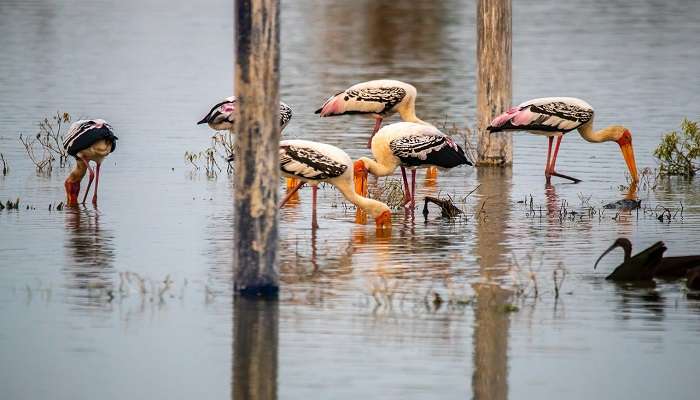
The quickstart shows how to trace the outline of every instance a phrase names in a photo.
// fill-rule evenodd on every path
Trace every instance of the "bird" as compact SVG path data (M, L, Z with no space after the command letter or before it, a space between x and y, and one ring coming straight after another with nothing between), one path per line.
M505 131L518 131L523 130L534 134L548 136L549 146L545 171L546 182L550 183L550 176L557 176L578 183L579 179L555 172L555 166L560 143L564 134L577 129L584 140L595 143L611 141L616 142L619 146L634 183L639 181L632 143L632 135L626 127L618 125L612 125L598 131L593 131L594 110L591 105L581 99L570 97L548 97L530 100L523 103L494 118L487 128L490 133ZM558 139L552 156L552 144L554 137Z
M417 96L417 89L412 85L398 80L382 79L358 83L328 98L320 108L314 112L322 117L326 117L350 114L358 114L374 118L375 122L372 133L368 141L367 148L371 148L372 138L378 132L384 119L398 112L402 121L429 124L417 117L415 113L415 103ZM438 172L433 168L428 168L427 177L436 178ZM406 173L403 166L402 173Z
M230 96L223 101L218 103L212 107L208 114L197 123L198 125L207 123L212 130L230 130L235 131L236 127L235 122L235 110L238 102L235 96ZM290 106L283 102L280 102L280 107L279 111L280 117L280 132L282 132L291 120L293 112ZM295 179L288 179L286 183L287 189L295 187L299 182ZM235 161L232 153L227 160L229 162Z
M466 157L464 150L449 137L433 126L410 122L400 122L384 126L379 130L372 140L371 150L376 161L363 156L354 163L355 187L356 191L362 195L367 195L367 179L368 173L378 176L387 176L392 174L396 168L400 166L411 169L412 175L412 182L409 188L405 170L402 170L405 197L404 205L415 206L415 176L417 168L427 167L452 168L462 165L473 165Z
M669 279L684 277L691 268L700 267L700 255L662 257L667 248L661 240L643 251L632 257L632 244L627 238L618 238L599 258L594 266L595 269L600 260L608 253L617 247L621 247L624 251L624 261L605 279L620 281L629 281L650 280L654 277Z
M353 185L353 164L351 158L341 149L329 144L305 140L282 140L279 147L280 167L283 176L299 179L300 183L280 202L280 208L290 199L295 192L305 184L312 185L312 228L318 228L316 212L317 187L319 183L326 182L336 187L346 199L375 219L376 227L380 229L391 227L391 211L387 205L379 201L367 198L355 192Z
M383 79L368 81L356 84L328 98L320 108L314 112L322 117L326 117L350 114L358 114L367 116L375 119L375 124L368 143L368 149L371 145L372 138L381 127L383 119L398 112L404 122L426 123L415 115L415 103L418 92L414 86L404 82L396 80Z
M208 124L209 127L214 130L235 130L235 112L237 101L236 96L230 96L223 101L216 104L211 109L197 124ZM279 112L280 116L280 130L283 131L290 121L293 113L291 107L283 102L280 102L280 108Z
M64 184L67 196L67 206L74 206L78 204L78 197L80 189L80 183L86 172L89 171L89 182L82 201L84 205L94 178L95 186L92 201L93 205L97 205L97 195L101 162L116 149L116 142L118 138L114 135L111 125L102 119L77 120L70 127L63 142L63 146L67 153L76 158L76 165L66 179ZM90 161L94 161L96 165L96 171L89 165Z

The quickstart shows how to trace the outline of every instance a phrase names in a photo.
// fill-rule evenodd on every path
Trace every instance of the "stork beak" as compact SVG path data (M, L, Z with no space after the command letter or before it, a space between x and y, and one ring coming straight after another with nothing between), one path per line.
M612 245L599 257L594 265L594 269L598 268L597 267L597 265L601 259L611 251L617 247L622 247L617 241Z
M196 123L199 125L200 124L205 124L209 121L208 120L209 115L208 115L203 118L203 119Z
M368 193L367 181L368 173L366 168L364 164L361 160L357 160L354 164L354 176L355 192L360 195L366 197Z
M391 212L389 211L383 211L379 216L375 218L376 224L377 229L381 229L390 228L391 226Z
M64 184L67 196L67 206L76 206L78 203L78 197L80 189L80 182L73 182L66 180Z
M636 183L639 179L635 160L634 151L632 145L632 139L631 135L628 130L623 135L617 142L620 147L621 152L629 170L632 177L632 181Z

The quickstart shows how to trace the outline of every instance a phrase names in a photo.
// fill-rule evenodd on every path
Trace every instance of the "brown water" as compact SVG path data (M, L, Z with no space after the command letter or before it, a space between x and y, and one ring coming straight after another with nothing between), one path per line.
M310 191L302 190L300 202L281 211L282 294L280 303L231 303L232 191L226 173L213 180L185 165L183 152L207 147L211 132L195 123L213 102L232 93L232 2L208 0L189 5L159 0L107 2L0 1L0 150L10 162L11 173L0 179L0 200L18 197L35 210L0 211L0 387L2 398L247 398L252 393L281 398L641 398L696 398L695 364L700 354L700 302L687 294L681 282L660 282L649 288L618 287L602 278L622 258L619 251L592 270L595 259L617 236L629 237L637 250L663 238L671 255L698 253L700 246L700 184L676 179L661 180L655 191L639 191L643 204L684 210L666 224L643 212L619 215L609 209L603 216L586 214L580 196L596 207L625 196L624 163L615 144L589 144L573 133L564 140L557 169L584 180L575 186L558 180L548 189L543 178L545 139L517 133L514 168L505 170L460 169L441 174L436 185L419 178L419 195L446 193L462 198L476 188L463 205L469 218L455 222L442 221L434 208L426 221L417 209L415 219L396 212L390 238L378 237L371 225L356 225L354 212L331 187L320 191L319 231L310 230ZM651 153L663 132L676 127L683 117L699 119L698 1L636 2L514 2L513 27L514 102L547 95L581 96L597 108L596 124L624 123L633 133L638 166L655 167ZM286 135L336 144L354 157L362 155L372 121L355 118L319 119L312 112L327 96L357 81L385 77L407 80L419 88L418 115L431 122L470 125L474 114L475 3L467 1L282 1L282 98L296 111ZM120 138L119 147L103 166L100 207L48 212L48 205L62 200L65 170L57 169L49 176L36 174L17 139L19 133L34 133L36 121L60 108L78 116L109 119ZM540 297L511 298L513 257L521 264L525 282L529 264L537 276ZM552 272L560 263L567 273L560 299L554 300ZM558 217L562 201L581 214L572 220ZM503 303L518 306L517 312L503 312ZM160 297L166 277L172 282ZM144 278L142 294L136 274Z

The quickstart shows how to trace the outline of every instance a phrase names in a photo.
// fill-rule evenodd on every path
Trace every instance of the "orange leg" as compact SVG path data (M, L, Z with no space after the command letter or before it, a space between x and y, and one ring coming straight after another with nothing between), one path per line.
M88 161L89 160L83 159L87 167L89 174L89 180L87 188L82 201L82 204L85 204L86 199L92 183L95 177L95 173L93 169L90 165Z
M581 182L581 180L565 175L555 172L555 166L559 148L562 138L563 140L563 135L557 137L557 141L555 147L554 153L551 162L549 166L549 175L556 176L573 181L575 183ZM551 145L551 140L550 143Z
M305 183L306 182L300 181L299 184L290 191L281 202L279 206L280 208L284 206L289 200Z

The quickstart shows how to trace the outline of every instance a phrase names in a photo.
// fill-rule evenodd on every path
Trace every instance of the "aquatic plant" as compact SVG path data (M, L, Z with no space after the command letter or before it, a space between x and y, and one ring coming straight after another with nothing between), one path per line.
M199 170L200 166L196 162L200 160L205 160L205 169L208 177L212 178L217 176L217 169L220 173L222 169L217 161L218 158L224 161L227 167L227 172L229 175L234 172L232 162L235 156L235 150L234 135L227 131L218 131L211 137L212 141L210 146L198 152L185 151L185 159L195 170Z
M654 151L654 156L659 160L660 164L659 170L662 175L676 175L688 177L693 177L700 168L697 159L700 158L700 129L697 122L684 119L681 125L681 132L673 131L667 133L663 136L660 144Z
M5 176L9 173L9 165L4 156L1 152L0 155L0 160L2 163L2 175Z
M19 139L24 147L27 154L30 159L35 166L38 172L50 173L53 167L53 161L58 157L60 167L65 167L69 161L69 156L63 145L64 136L62 130L65 125L71 122L71 115L65 112L58 112L50 118L45 118L38 123L38 132L33 136L29 136L20 134ZM35 145L39 145L41 152L35 151Z
M450 125L446 120L438 126L438 129L444 133L452 137L456 137L460 139L459 141L463 146L467 159L474 164L478 155L476 147L474 145L474 130L468 126L461 128L453 121Z

